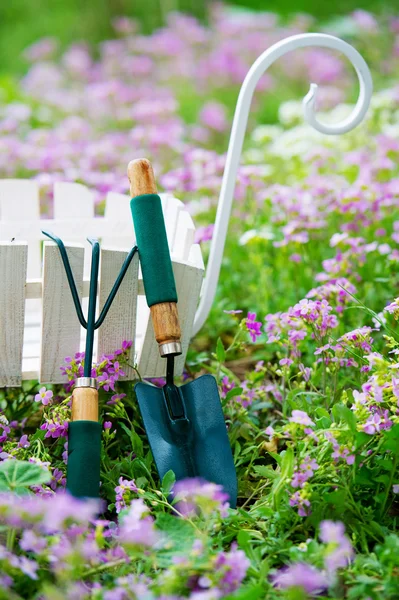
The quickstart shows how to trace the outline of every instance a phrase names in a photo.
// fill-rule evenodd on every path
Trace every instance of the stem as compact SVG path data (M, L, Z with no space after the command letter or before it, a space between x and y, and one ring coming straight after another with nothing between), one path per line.
M6 546L8 551L11 552L13 551L16 534L16 529L14 528L9 528L7 532L7 537Z
M391 472L389 484L386 489L384 500L381 510L380 515L381 519L384 515L384 514L388 500L389 494L392 487L392 484L394 476L396 472L397 465L398 459L398 455L396 454L394 458L393 465Z
M119 559L109 563L103 564L98 567L93 568L83 573L83 577L94 575L96 574L121 565L126 564L131 561L133 557L128 557L128 561L126 558Z

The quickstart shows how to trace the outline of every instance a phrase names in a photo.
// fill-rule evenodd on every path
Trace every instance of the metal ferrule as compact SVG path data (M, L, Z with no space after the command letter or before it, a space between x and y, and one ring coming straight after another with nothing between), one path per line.
M169 343L160 344L159 347L160 356L162 357L173 356L181 355L182 353L182 347L180 342L167 342Z
M97 382L95 378L91 377L81 377L77 379L74 387L77 388L92 388L97 389Z

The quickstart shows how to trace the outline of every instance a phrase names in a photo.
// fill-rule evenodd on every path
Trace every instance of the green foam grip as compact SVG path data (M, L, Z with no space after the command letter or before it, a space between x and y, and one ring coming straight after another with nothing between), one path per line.
M67 489L74 497L83 498L99 498L100 474L101 438L102 428L99 422L83 420L69 423L68 434L68 453L67 476Z
M177 302L177 295L168 244L162 209L161 200L157 194L144 194L131 199L130 204L134 225L143 278L144 287L148 306L166 302Z

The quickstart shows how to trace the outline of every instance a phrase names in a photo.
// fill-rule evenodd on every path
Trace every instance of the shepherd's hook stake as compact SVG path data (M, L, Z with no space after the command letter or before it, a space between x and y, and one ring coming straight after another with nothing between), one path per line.
M300 48L318 46L340 51L347 57L355 69L359 80L360 87L358 100L351 114L339 123L330 125L322 123L317 119L314 109L318 86L312 83L309 92L303 100L304 118L315 130L328 135L339 135L350 131L362 121L369 107L373 86L371 75L366 62L356 49L337 37L325 34L309 33L289 37L275 44L267 50L254 62L243 83L238 97L229 144L219 199L209 258L200 301L194 321L193 336L199 331L206 320L214 299L221 265L238 170L252 97L259 79L276 60L290 51Z

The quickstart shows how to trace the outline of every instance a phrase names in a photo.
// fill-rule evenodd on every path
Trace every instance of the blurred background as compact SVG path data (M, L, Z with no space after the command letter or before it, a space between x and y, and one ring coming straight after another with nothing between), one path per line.
M165 24L169 12L179 11L191 14L206 23L209 13L209 8L216 3L208 0L30 0L1 0L0 5L0 73L23 70L24 62L21 58L21 51L39 38L46 36L55 36L64 48L73 41L82 40L93 44L116 35L112 25L113 18L123 15L133 17L139 21L142 33L148 33ZM347 14L356 9L371 10L375 13L393 12L399 8L399 0L301 0L231 0L227 3L238 11L247 9L269 11L281 15L282 19L290 17L295 13L307 13L327 23L334 17Z

